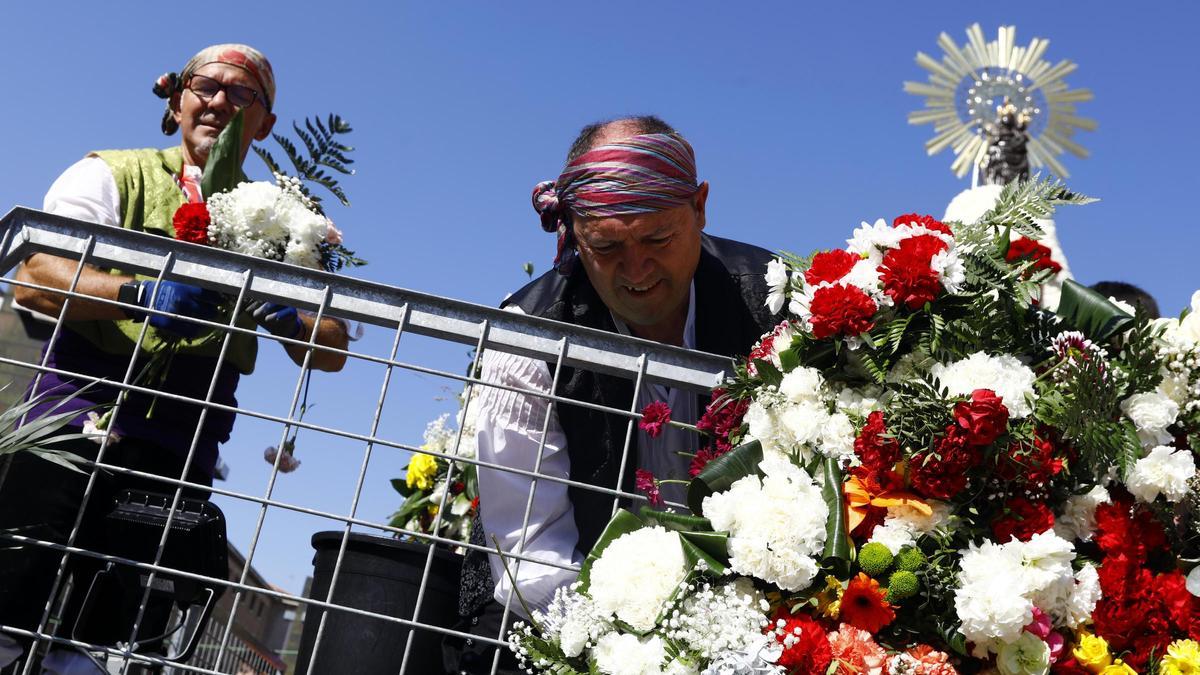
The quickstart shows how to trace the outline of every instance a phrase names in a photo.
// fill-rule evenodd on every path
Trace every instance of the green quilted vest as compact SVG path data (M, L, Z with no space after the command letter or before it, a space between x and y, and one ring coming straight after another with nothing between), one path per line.
M121 226L127 229L174 238L173 214L186 200L175 179L182 167L181 148L176 147L168 149L111 150L92 153L108 165L113 175L120 198ZM138 320L74 321L67 324L106 353L125 355L131 354L144 324ZM242 373L249 374L254 370L258 340L253 335L232 334L226 359ZM219 336L202 336L180 340L179 354L217 357L222 341ZM163 340L156 328L148 327L142 346L143 351L154 351ZM253 331L256 327L253 321L243 315L238 317L236 325ZM215 321L228 321L227 311ZM118 269L110 269L111 274L128 274ZM139 279L154 279L141 275L134 275Z

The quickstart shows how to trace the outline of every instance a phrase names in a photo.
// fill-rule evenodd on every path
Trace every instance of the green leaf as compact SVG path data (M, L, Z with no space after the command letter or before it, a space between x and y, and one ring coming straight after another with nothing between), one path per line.
M705 467L689 484L687 498L689 506L695 515L702 515L702 504L704 498L714 493L726 490L739 479L749 475L761 475L758 465L764 459L760 441L751 441L735 448L708 463Z
M851 557L846 524L846 514L841 470L836 459L827 457L823 461L823 472L824 484L822 488L822 495L829 511L826 527L826 541L822 555L824 564L834 569L837 575L843 577L849 573Z
M659 525L667 529L682 532L712 532L711 522L706 518L698 516L672 512L659 511L644 505L639 512L641 519L647 523Z
M607 546L621 536L638 530L646 526L637 516L626 510L620 509L612 518L586 558L579 573L580 591L586 593L590 580L590 568L600 557Z
M201 190L206 199L216 194L229 191L236 187L242 177L241 166L241 141L243 130L243 111L239 110L221 132L209 153L201 181Z
M402 478L395 478L390 481L393 488L404 497L408 497L414 490L408 486L406 479Z
M791 371L800 366L800 359L798 353L794 350L789 348L782 351L779 354L781 364L781 368L785 373Z
M777 386L781 383L783 376L782 372L771 362L763 359L755 359L754 363L757 375L762 379L765 384L770 385Z
M1061 297L1056 314L1070 325L1081 331L1090 338L1099 342L1105 342L1114 336L1127 330L1134 324L1134 317L1122 310L1102 295L1072 280L1066 280L1062 286Z
M710 572L716 575L721 575L725 573L729 565L728 542L728 534L724 532L681 532L680 536L687 566L692 570L698 561L703 560Z

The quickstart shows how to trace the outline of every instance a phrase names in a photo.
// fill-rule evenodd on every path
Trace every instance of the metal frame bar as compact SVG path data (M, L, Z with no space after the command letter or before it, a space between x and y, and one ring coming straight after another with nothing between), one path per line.
M217 369L203 400L157 390L133 379L137 359L131 358L122 382L104 382L118 391L117 407L131 393L148 394L200 408L200 418L179 478L151 474L105 462L106 439L97 456L72 533L64 544L11 533L0 533L0 539L61 552L54 588L35 632L0 625L5 632L35 638L38 644L56 644L88 649L122 659L122 674L134 663L157 663L189 672L217 673L232 654L232 627L246 593L296 602L322 614L308 668L316 664L329 611L347 612L409 627L400 673L408 670L416 630L432 631L497 646L491 669L497 668L504 635L482 636L420 622L433 563L433 543L495 554L493 548L465 543L438 534L450 492L442 494L431 535L358 517L359 502L375 447L430 454L450 463L451 481L458 467L468 465L516 474L530 480L517 546L501 554L518 568L525 562L575 571L576 567L524 553L538 485L542 480L612 496L614 512L621 499L644 501L629 485L597 486L541 473L550 421L558 405L578 406L625 418L627 427L621 454L621 475L632 459L639 392L650 383L699 392L717 385L732 368L731 359L351 278L323 273L145 234L85 222L18 207L0 219L0 274L5 274L34 252L79 260L71 287L61 290L9 279L7 284L54 292L66 298L51 340L58 338L68 304L77 299L120 306L117 302L89 297L76 289L85 264L118 268L214 289L235 296L235 309L254 297L315 311L318 324L323 317L360 321L395 331L388 357L317 345L315 332L305 341L266 335L228 323L185 318L224 334L218 362L224 362L232 335L247 334L305 350L287 417L213 402ZM129 648L97 647L54 636L47 628L55 595L64 579L70 555L122 564L146 572L150 581L163 572L235 590L229 616L213 617L224 624L215 654L216 671L135 653ZM187 475L209 410L248 416L282 425L280 448L292 430L303 429L364 443L364 452L346 514L282 502L273 496L282 453L277 456L262 496L190 482ZM460 422L451 451L426 450L378 435L382 412L394 369L460 382L468 402L479 387L495 387L548 402L532 471L458 455L466 425ZM185 489L198 489L258 505L258 514L240 578L231 581L173 569L160 564L168 530ZM90 551L74 543L99 470L157 481L174 495L153 563L133 561ZM339 605L333 601L352 527L365 527L430 543L413 614L408 617L396 617ZM324 599L306 598L246 583L269 507L340 522L342 536L329 589ZM364 434L297 420L297 404L316 349L384 367L385 371L369 432ZM622 410L558 395L559 375L564 367L582 368L633 380L634 392L630 409ZM490 349L555 364L550 390L538 391L488 381L477 375L483 354ZM467 375L396 359L405 332L475 347L471 370ZM99 379L69 371L0 356L0 363L32 369L38 379L51 372L85 381ZM144 590L130 641L136 636L150 593ZM502 627L511 620L513 592L505 601ZM29 673L35 659L27 657L23 673ZM672 421L674 426L696 431L693 425ZM147 332L144 326L136 344L140 345ZM166 312L149 311L153 314L181 318Z

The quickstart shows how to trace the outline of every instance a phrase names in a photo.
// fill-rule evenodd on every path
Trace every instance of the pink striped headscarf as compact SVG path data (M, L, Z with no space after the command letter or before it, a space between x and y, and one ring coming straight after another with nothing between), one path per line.
M556 181L543 181L534 188L532 196L533 206L540 216L542 228L559 236L555 266L564 260L564 253L573 248L572 216L597 217L661 211L686 204L698 189L694 151L687 141L674 132L638 135L594 148L568 163Z

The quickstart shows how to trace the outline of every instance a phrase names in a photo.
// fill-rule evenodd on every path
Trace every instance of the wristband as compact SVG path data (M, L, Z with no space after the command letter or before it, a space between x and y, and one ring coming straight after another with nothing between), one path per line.
M117 296L117 300L124 304L121 308L127 319L140 321L145 319L145 314L137 309L142 306L143 292L143 286L141 282L135 280L122 284L119 288Z

